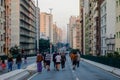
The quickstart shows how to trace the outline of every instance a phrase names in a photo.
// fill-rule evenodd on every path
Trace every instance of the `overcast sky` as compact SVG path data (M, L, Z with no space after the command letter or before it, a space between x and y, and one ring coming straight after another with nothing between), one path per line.
M37 0L39 1L38 5L39 3L39 7L41 12L45 12L49 13L50 12L49 8L50 8L54 9L52 10L53 18L53 22L56 22L58 27L64 28L68 26L67 25L69 21L69 17L72 15L78 16L79 12L79 0Z
M77 16L79 15L79 0L38 0L38 1L38 4L41 12L45 12L50 13L50 10L48 9L52 8L53 10L52 9L53 19L54 24L56 21L57 26L61 28L62 28L62 29L64 33L63 38L64 42L66 42L67 34L66 35L67 26L68 22L69 24L69 20L70 16L74 16L72 15ZM37 1L37 0L34 0L36 1Z

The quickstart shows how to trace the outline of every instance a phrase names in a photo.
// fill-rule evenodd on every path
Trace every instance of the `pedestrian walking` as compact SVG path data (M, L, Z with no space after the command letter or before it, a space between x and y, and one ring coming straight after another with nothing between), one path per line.
M76 53L74 52L75 53L71 53L70 55L72 63L73 69L74 70L75 70L77 63L77 57L78 57Z
M9 52L7 61L8 65L8 72L11 71L12 71L13 62L13 58L11 54Z
M2 71L2 61L0 57L0 71Z
M37 61L37 70L38 72L42 72L42 66L43 56L41 54L37 54L36 63Z
M58 52L56 58L55 56L56 62L56 68L58 72L60 68L61 59L61 56Z
M46 70L46 62L45 58L46 56L46 52L43 53L43 59L44 67Z
M2 60L2 65L1 63L2 69L3 70L5 70L6 66L5 60Z
M61 56L61 68L64 69L65 67L66 57L64 53L62 53Z
M77 52L77 67L79 67L80 61L80 57L81 59L80 55L80 54L81 53Z
M50 71L50 66L51 58L51 54L47 52L46 55L45 59L46 63L46 67L47 71Z
M54 69L56 69L56 61L55 57L57 56L57 52L54 52L53 57Z
M27 55L24 55L24 64L27 64Z
M22 59L21 55L19 53L16 58L17 69L21 69Z

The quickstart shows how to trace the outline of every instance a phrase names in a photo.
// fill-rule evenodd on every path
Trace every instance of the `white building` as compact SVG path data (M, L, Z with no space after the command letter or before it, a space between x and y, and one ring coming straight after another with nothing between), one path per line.
M116 2L116 12L115 10L116 14L116 24L115 29L116 27L115 33L116 31L115 43L115 47L116 51L120 53L120 0L115 0Z
M105 0L101 5L101 54L104 55L107 53L107 47L106 42L106 38L114 38L115 32L115 0Z

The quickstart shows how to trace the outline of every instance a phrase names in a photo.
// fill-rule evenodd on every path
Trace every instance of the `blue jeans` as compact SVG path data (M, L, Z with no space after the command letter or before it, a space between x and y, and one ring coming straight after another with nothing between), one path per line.
M17 65L17 69L21 69L21 62L18 62Z
M12 68L13 62L8 62L8 70L11 71L12 71Z

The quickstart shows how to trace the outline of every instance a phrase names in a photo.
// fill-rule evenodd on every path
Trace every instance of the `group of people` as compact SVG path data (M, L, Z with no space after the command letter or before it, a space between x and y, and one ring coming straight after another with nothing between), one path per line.
M54 68L54 70L55 68L58 72L60 68L60 64L61 64L61 68L64 69L65 67L65 65L66 57L64 53L59 54L61 53L56 53L56 51L53 55Z
M14 62L13 57L10 53L7 57L7 66L5 60L1 59L3 60L0 59L0 71L2 71L6 69L6 66L8 68L8 72L13 70L13 66ZM15 59L15 64L17 65L17 69L21 69L22 59L22 58L21 54L18 54ZM27 62L27 57L25 55L24 60L25 65Z
M58 71L60 70L60 63L61 65L62 70L64 67L65 69L65 65L66 57L64 53L60 53L54 52L53 57L52 54L48 53L49 52L44 52L43 56L42 54L38 54L37 57L36 61L37 63L37 71L40 72L42 71L42 62L43 60L44 68L48 70L46 71L50 71L50 67L51 61L52 60L54 64L54 69Z
M43 60L44 68L48 70L46 71L50 71L50 66L52 60L54 65L54 70L60 71L58 70L60 70L60 66L61 64L61 68L64 70L65 67L66 57L65 53L60 53L54 52L53 54L47 53L49 52L44 52L44 54L38 54L37 57L36 61L37 63L37 70L38 72L42 72L42 62ZM77 68L75 67L79 67L80 57L80 53L78 52L73 53L75 52L71 53L70 52L71 63L72 61L73 70L74 70Z

